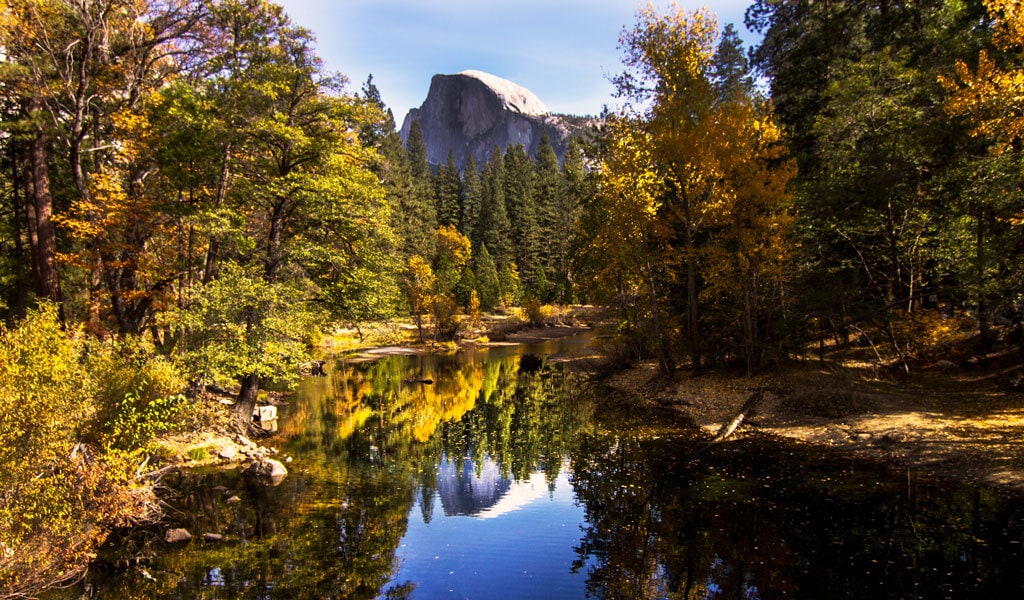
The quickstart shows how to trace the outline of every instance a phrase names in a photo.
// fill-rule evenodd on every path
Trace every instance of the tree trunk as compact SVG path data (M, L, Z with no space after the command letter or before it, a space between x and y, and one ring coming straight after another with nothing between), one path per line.
M755 411L765 392L765 388L757 388L749 397L732 420L722 425L714 437L711 441L712 444L719 443L729 437L746 418L750 414Z
M690 199L684 194L685 239L686 245L687 309L688 338L691 356L692 369L693 375L699 375L702 371L699 329L697 275L695 251L695 234L691 216Z
M747 280L747 275L743 284L743 297L745 352L746 356L747 376L752 377L760 366L757 356L757 349L756 330L753 313L752 301L752 293L749 288L751 284Z
M30 230L35 234L30 238L35 242L32 254L36 277L35 286L38 296L52 300L58 304L60 317L63 322L64 317L56 254L56 239L53 221L53 207L48 166L48 152L45 133L41 124L37 122L34 126L33 136L29 144L29 174L30 195L28 199L30 223ZM35 118L42 109L42 99L38 94L33 96L28 107L30 116Z
M419 339L420 344L425 342L423 330L423 317L421 311L416 309L415 314L415 320L417 327Z
M982 348L987 349L992 347L994 340L985 289L986 279L985 275L986 263L984 230L987 213L986 209L980 209L977 216L975 269L976 267L976 307L979 336Z
M28 307L29 291L33 277L33 266L30 252L25 246L26 238L22 232L27 232L28 225L25 221L26 212L21 209L27 204L26 196L21 195L28 191L23 164L19 159L20 148L8 148L9 153L5 158L10 170L10 179L11 185L10 206L4 210L10 215L10 227L13 234L13 252L14 264L20 267L15 271L16 279L10 297L10 307L15 315L21 318L25 316ZM28 266L28 272L23 270L24 266Z
M240 380L241 385L239 393L234 409L234 415L237 423L244 427L248 427L252 421L252 417L256 404L259 388L259 378L257 374L253 373L244 377Z
M104 332L104 328L101 322L101 312L103 280L102 276L103 270L101 257L97 255L94 259L92 265L89 270L89 286L87 330L94 335L98 336L102 336Z
M645 262L644 269L648 282L652 315L652 324L659 363L659 369L663 375L670 377L674 376L675 368L675 363L671 355L671 344L667 333L661 322L661 316L657 293L656 283L654 275L654 270L651 264L650 250L645 248Z
M270 226L268 234L266 257L266 280L270 283L275 283L283 260L282 241L282 236L285 223L287 199L279 199L271 215Z
M219 234L215 233L211 236L204 266L203 277L203 283L207 284L215 277L219 268L220 240ZM215 204L215 209L219 209L223 206L227 193L230 174L229 165L229 159L231 147L230 144L225 144L222 155L222 162Z

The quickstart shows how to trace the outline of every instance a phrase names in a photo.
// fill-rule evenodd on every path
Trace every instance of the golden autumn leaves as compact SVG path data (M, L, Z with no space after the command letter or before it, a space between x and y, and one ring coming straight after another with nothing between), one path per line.
M940 82L951 95L945 105L946 110L950 115L966 117L974 126L973 134L993 139L995 152L1005 151L1024 136L1024 70L1012 67L1004 68L999 66L994 58L983 49L979 54L977 67L974 71L963 61L957 61L955 68L955 77L939 77ZM1020 51L1024 45L1024 7L1019 0L985 0L985 5L994 22L993 41L997 49L1005 52Z
M946 112L952 116L965 117L973 126L972 135L992 140L992 152L999 154L1009 150L1024 138L1024 69L1017 67L1001 68L986 50L980 50L977 69L973 71L964 61L956 61L954 77L940 77L939 81L951 95L945 105ZM994 21L993 41L997 49L1006 52L1020 52L1024 47L1024 5L1018 0L985 0L984 4ZM1024 225L1024 211L1009 220L1017 226Z
M662 16L650 8L639 12L637 27L621 36L626 72L614 80L625 107L609 120L607 149L601 161L601 215L588 252L597 258L595 280L606 286L605 293L637 296L645 321L664 368L672 369L669 346L677 345L676 331L684 331L694 370L700 370L704 318L698 309L706 307L727 321L743 324L739 334L751 362L756 352L756 317L778 298L792 244L789 236L792 226L790 182L796 171L793 162L787 159L769 106L744 90L730 89L715 77L715 50L719 26L706 10L689 13L681 10ZM673 326L670 305L684 305L686 314L680 327Z

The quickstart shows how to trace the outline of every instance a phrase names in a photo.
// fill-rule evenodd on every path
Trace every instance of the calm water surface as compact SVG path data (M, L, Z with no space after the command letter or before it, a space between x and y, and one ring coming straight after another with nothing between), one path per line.
M607 393L560 369L557 358L586 351L584 338L537 346L501 348L448 356L386 357L370 363L335 362L325 378L308 378L282 414L281 433L269 443L291 458L289 478L275 489L252 486L234 472L182 475L182 493L170 515L199 538L206 532L224 534L224 542L194 541L184 548L169 548L157 541L142 551L154 557L141 567L93 575L94 596L114 598L975 598L1024 598L1024 505L987 490L944 485L912 473L838 457L811 448L769 440L742 440L707 448L702 437L662 415L608 400ZM550 357L540 368L520 368L523 352Z

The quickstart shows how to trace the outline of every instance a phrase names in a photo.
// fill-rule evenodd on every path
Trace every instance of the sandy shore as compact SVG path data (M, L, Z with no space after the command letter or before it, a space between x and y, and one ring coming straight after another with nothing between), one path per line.
M743 422L734 435L774 435L928 471L963 482L985 485L1024 495L1024 393L1002 391L992 377L960 372L920 373L901 383L876 378L870 370L805 365L780 373L750 379L733 374L681 375L674 383L666 384L657 377L655 364L647 364L612 376L611 386L651 403L680 413L713 436L723 424L732 419L757 387L767 389L755 412Z

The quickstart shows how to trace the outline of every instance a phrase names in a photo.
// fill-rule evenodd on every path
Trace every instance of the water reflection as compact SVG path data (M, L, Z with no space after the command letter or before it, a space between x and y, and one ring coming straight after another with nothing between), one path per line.
M1008 501L992 491L944 485L906 472L890 472L875 464L860 463L811 448L764 440L734 442L708 452L688 440L599 435L587 436L571 467L574 489L586 509L586 527L578 547L576 569L588 572L587 594L600 598L884 598L1019 597L1024 588L1024 555L1020 552L1024 531L1020 501Z
M473 516L493 507L507 494L512 485L512 481L502 475L499 465L491 460L485 460L478 472L471 458L451 460L444 456L437 475L437 490L441 500L445 516L467 515Z
M770 440L737 441L708 448L700 437L648 409L604 401L603 393L548 363L529 373L521 371L517 348L452 356L389 357L370 363L328 364L327 377L309 378L283 412L276 444L293 459L290 476L278 488L255 487L231 471L189 475L173 485L187 491L175 501L175 525L189 528L198 539L186 547L170 548L157 541L139 550L153 559L127 571L92 574L104 598L513 598L517 597L602 598L848 598L1014 597L1024 592L1024 514L1020 504L989 491L938 485L918 476ZM224 535L222 543L202 542L204 532ZM540 356L557 350L532 348Z

